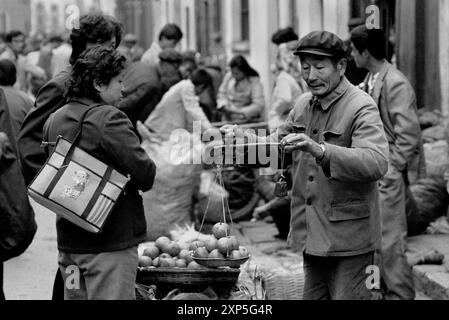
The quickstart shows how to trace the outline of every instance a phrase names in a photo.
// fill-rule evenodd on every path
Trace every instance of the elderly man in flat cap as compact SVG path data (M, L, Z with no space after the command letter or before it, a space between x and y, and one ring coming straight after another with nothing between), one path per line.
M374 253L380 243L380 225L377 183L388 170L388 144L377 106L368 94L350 84L344 75L346 68L346 49L342 40L332 33L324 31L315 31L302 38L295 53L300 59L304 78L311 92L301 96L285 122L269 139L280 141L281 148L292 155L292 172L293 182L289 242L291 246L303 252L305 278L304 299L372 299L376 296L372 289L377 289L378 270L375 266ZM230 136L243 137L247 134L236 126L225 126L221 130Z

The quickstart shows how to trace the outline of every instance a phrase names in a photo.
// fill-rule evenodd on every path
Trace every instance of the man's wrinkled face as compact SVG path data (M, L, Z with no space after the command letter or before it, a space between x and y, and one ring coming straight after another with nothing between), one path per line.
M361 54L352 42L351 44L351 55L353 58L356 64L357 68L366 68L367 64L367 58L366 54L362 53Z
M342 59L336 63L327 57L314 55L303 55L301 58L302 75L308 86L308 87L313 95L319 97L324 97L334 90L339 84L346 71L346 59Z
M11 48L13 51L13 52L17 54L22 53L25 48L25 36L23 35L19 35L17 36L12 38L11 43Z

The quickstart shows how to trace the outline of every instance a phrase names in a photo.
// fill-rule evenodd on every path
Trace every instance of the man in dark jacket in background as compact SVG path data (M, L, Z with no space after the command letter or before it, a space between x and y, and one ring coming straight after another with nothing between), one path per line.
M360 85L364 80L368 72L367 70L362 68L358 68L354 59L351 54L351 41L349 38L345 43L347 47L348 51L347 55L348 59L347 69L345 75L352 84L356 86ZM355 28L361 25L365 25L365 19L361 18L354 18L349 21L348 26L350 33Z
M136 123L139 119L142 123L147 119L149 115L154 109L161 99L162 97L160 85L160 75L157 68L140 61L132 62L127 68L123 80L124 86L123 97L118 106L118 108L127 114L131 121L134 127L136 127Z
M408 173L416 158L421 156L421 133L414 90L404 75L387 61L387 51L384 31L377 29L367 29L364 25L354 29L351 34L352 48L352 54L358 67L370 71L363 84L363 89L370 94L378 106L389 144L389 165L387 174L381 179L379 186L379 195L382 226L381 271L385 292L386 299L414 299L415 295L412 271L405 256L407 230L406 207L407 201L413 201L409 188Z
M24 181L19 167L17 147L11 118L5 95L0 88L0 250L0 301L5 299L3 291L3 262L16 256L25 251L32 241L36 232L37 228L34 218L34 212L29 201Z

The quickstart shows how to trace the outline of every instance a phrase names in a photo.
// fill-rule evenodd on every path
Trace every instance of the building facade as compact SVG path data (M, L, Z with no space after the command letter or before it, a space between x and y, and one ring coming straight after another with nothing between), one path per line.
M5 33L12 30L20 30L27 33L31 30L31 0L0 0L0 32Z
M70 27L76 17L89 12L100 12L111 15L115 15L116 7L116 0L31 0L31 33L34 34L38 33L49 34L57 33L62 34L70 31Z
M117 14L127 30L137 34L143 47L149 47L152 41L157 38L160 29L167 22L177 23L185 34L179 50L195 50L209 60L224 66L236 54L243 54L260 74L264 85L268 103L273 81L269 66L274 62L276 50L271 41L271 36L277 29L292 26L301 37L313 30L327 30L335 33L343 39L348 39L349 33L348 22L355 18L373 19L378 26L387 31L394 49L398 68L409 78L416 91L419 108L439 109L449 116L449 49L446 38L449 27L449 0L246 0L124 0L117 2ZM373 4L377 9L373 11Z

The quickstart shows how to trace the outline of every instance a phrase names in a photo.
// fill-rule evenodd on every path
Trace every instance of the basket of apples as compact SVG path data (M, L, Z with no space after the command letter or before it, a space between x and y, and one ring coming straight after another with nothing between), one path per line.
M228 224L221 222L214 224L212 231L213 237L205 241L204 245L198 246L193 253L193 261L202 266L210 268L218 268L223 267L238 268L250 258L250 254L246 248L240 245L236 237L230 235L230 228Z
M240 270L228 268L224 269L210 269L194 260L193 256L195 251L200 248L204 248L208 241L195 240L189 243L174 241L165 236L159 238L154 242L143 244L139 247L139 264L137 276L137 282L143 284L154 284L158 285L163 284L181 285L183 286L200 285L218 283L234 285L237 280Z

